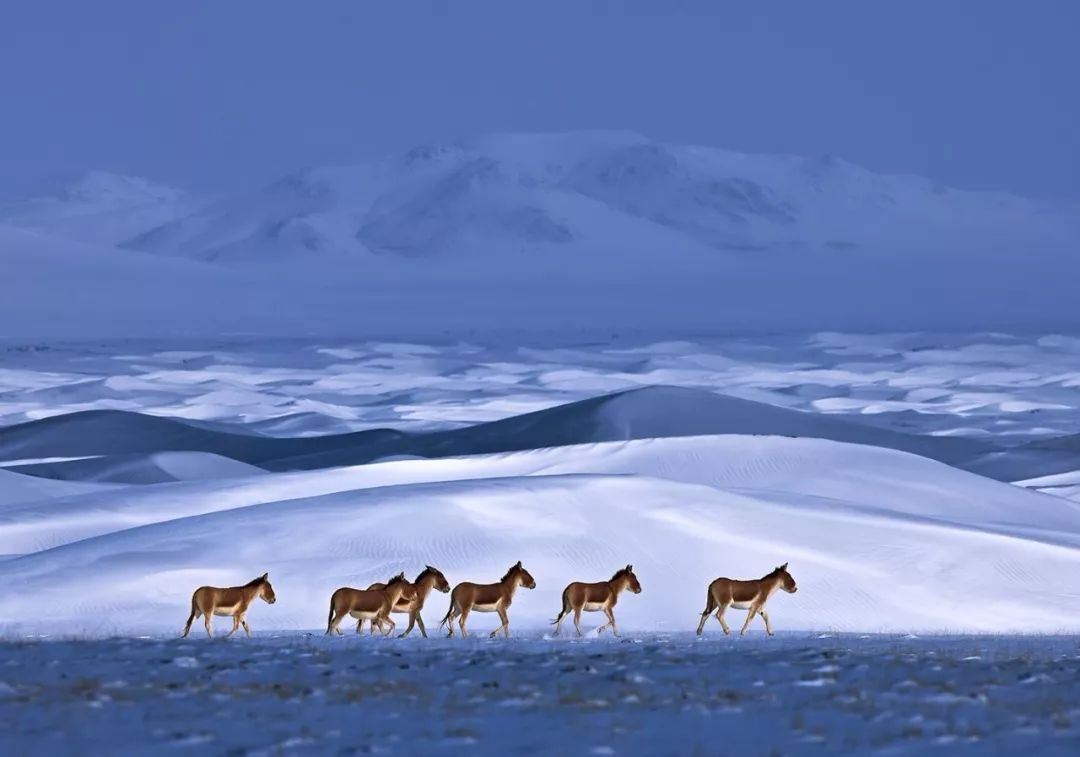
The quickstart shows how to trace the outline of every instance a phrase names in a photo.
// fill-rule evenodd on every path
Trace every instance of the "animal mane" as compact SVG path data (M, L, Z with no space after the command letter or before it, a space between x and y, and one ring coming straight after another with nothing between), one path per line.
M430 566L425 566L423 570L419 573L414 581L414 583L418 584L426 577L430 575L437 575L439 571L434 568Z
M516 571L523 570L516 564L510 568L504 575L500 581L505 581Z
M407 582L407 580L404 576L403 573L399 573L387 581L386 587L400 583Z
M624 567L615 572L615 573L610 580L611 583L626 575L632 572L629 568Z
M268 581L262 575L246 583L244 587L250 587L259 585Z

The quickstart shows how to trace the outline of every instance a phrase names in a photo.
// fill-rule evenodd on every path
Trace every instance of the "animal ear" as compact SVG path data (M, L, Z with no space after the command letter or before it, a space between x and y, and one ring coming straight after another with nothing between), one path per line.
M788 567L788 563L786 561L784 564L780 566L780 569L786 571Z
M520 560L516 563L515 567L520 568L522 567L522 561Z
M435 570L432 566L428 565L425 565L425 569L429 571L435 571Z
M632 564L627 564L626 569L628 572L632 572Z
M268 580L268 571L261 576L261 580L265 581Z

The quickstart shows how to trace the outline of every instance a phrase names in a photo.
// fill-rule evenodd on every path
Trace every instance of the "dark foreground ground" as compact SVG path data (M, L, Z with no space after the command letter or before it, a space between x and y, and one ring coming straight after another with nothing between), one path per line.
M521 753L592 754L796 754L835 751L892 754L1080 754L1080 643L1065 637L935 638L782 635L772 639L648 635L579 641L517 638L508 641L339 638L294 634L229 640L118 639L94 641L0 641L0 750L3 754L126 753L276 754L297 752L359 754Z

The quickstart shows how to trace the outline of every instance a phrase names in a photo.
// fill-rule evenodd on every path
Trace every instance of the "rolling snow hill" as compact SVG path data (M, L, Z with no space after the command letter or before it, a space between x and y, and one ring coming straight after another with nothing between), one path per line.
M420 433L381 429L312 437L271 437L247 433L246 427L217 424L212 428L182 420L114 410L83 411L0 428L0 459L118 456L181 451L211 453L269 470L306 470L364 463L392 456L444 457L481 454L599 442L712 434L746 434L798 436L868 444L908 451L952 463L962 463L994 448L986 443L963 438L908 435L823 415L793 410L695 389L672 387L646 387L584 400L469 427ZM75 462L26 467L23 471L65 478L96 470L96 463Z
M990 481L904 453L820 440L731 437L633 441L456 460L408 461L350 469L264 476L246 480L242 497L230 482L215 481L140 487L143 498L83 497L5 512L0 532L6 540L47 535L50 521L62 537L57 546L0 563L0 616L5 630L89 634L177 632L187 614L190 592L199 584L236 585L268 569L279 598L275 606L256 604L248 617L258 629L321 629L330 593L340 585L362 585L400 570L415 572L426 562L437 565L454 581L496 579L519 558L539 581L536 591L520 591L510 615L516 630L546 628L564 584L575 579L603 580L616 568L633 561L645 591L620 602L619 619L624 629L693 630L710 580L718 574L755 577L788 560L801 591L776 597L769 607L777 628L808 630L979 632L1073 630L1080 611L1080 510L1076 504ZM434 594L425 613L430 627L444 614L446 597ZM490 617L473 616L473 631L491 630ZM321 476L337 482L320 491Z

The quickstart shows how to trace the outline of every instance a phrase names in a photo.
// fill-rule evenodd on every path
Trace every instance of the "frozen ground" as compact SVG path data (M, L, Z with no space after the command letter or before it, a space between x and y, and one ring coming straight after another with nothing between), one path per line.
M711 754L729 750L745 754L871 753L876 754L1075 754L1080 742L1080 649L1074 637L915 637L786 634L729 639L714 634L697 641L687 634L625 636L620 640L546 640L533 636L503 640L390 640L351 637L328 639L317 634L258 635L252 640L113 639L94 641L33 640L0 642L0 721L8 754L192 752L219 754L335 753L343 754L544 753L596 755L656 753Z

